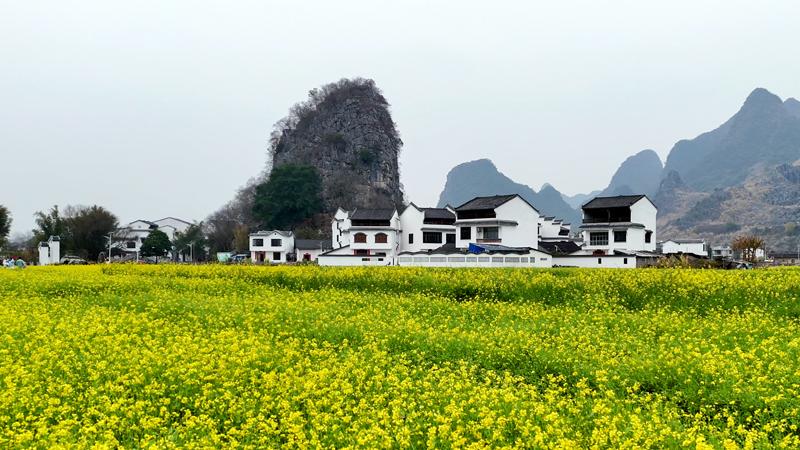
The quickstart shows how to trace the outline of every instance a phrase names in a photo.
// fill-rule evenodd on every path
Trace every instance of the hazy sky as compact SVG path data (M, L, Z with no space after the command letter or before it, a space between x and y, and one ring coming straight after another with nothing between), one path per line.
M11 208L16 233L33 227L32 213L55 204L102 204L126 221L174 216L200 221L233 196L235 189L263 168L269 131L293 103L305 99L308 90L342 77L372 77L385 94L405 145L401 157L402 180L410 201L434 205L451 166L487 156L509 177L538 189L546 181L568 195L604 187L622 159L644 148L654 148L664 159L674 142L714 128L736 111L752 88L762 86L782 97L800 96L800 2L750 2L716 1L625 2L309 1L136 1L0 1L0 171L3 187L0 202Z

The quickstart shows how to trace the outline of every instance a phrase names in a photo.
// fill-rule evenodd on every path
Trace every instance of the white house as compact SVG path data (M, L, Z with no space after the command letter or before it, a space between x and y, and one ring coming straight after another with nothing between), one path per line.
M708 248L706 242L701 239L672 239L661 242L661 253L665 255L680 254L689 254L701 257L708 257Z
M582 206L583 217L581 228L584 241L584 249L594 252L612 253L616 250L629 251L641 251L656 252L656 224L657 208L646 195L626 195L628 196L596 197Z
M122 242L121 250L130 254L137 254L140 252L142 243L149 235L152 231L156 229L165 233L170 241L174 241L176 234L185 232L193 224L184 220L171 217L167 217L156 221L140 220L136 220L123 227L116 230L117 237L115 239Z
M293 233L289 231L271 230L273 231L258 231L249 235L249 248L251 255L251 261L257 263L285 263L291 260L290 255L294 256L295 248L295 238Z
M58 264L60 261L60 236L50 236L47 242L42 241L39 245L39 265L47 265Z
M400 236L400 220L396 209L357 209L351 213L339 208L332 221L332 244L333 250L320 254L317 258L318 264L330 266L375 265L394 265L399 248Z
M427 250L434 250L446 244L455 246L456 236L456 229L455 225L456 215L452 208L448 207L442 208L418 208L414 203L410 203L399 216L401 229L400 238L400 252L417 252Z
M729 246L712 246L711 251L711 256L714 258L731 259L734 255L733 249Z
M523 247L538 248L539 211L519 195L499 195L487 197L477 197L454 209L457 215L455 223L458 230L456 238L456 248L468 248L470 244L477 244L500 245L506 247Z
M659 256L656 252L656 224L657 208L646 195L626 195L628 196L596 197L582 206L583 216L581 228L583 239L583 245L579 251L564 255L554 256L554 264L559 266L631 268L649 265L656 261Z
M423 234L423 242L418 246L402 242L406 249L398 255L398 264L402 266L447 267L551 267L552 262L550 254L538 248L539 212L519 195L497 195L488 197L477 197L454 209L419 208L412 204L404 212L408 217L403 226L403 237Z

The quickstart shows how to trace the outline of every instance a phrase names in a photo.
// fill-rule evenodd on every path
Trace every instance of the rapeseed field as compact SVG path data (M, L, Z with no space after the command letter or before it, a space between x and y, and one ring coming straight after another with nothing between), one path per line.
M734 272L689 270L544 270L111 265L80 267L45 267L0 271L0 448L51 447L106 448L236 447L240 448L799 448L800 440L800 270L785 269Z

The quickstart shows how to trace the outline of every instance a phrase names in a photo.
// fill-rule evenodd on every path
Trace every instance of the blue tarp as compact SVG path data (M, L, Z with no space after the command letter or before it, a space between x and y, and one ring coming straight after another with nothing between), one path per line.
M468 247L468 252L475 254L479 254L485 252L485 249L482 247L472 243L470 243Z

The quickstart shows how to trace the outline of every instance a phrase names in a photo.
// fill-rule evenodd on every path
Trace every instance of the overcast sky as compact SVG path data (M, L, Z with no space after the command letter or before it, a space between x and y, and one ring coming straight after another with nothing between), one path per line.
M762 86L782 97L800 96L800 2L750 2L716 1L625 2L309 1L136 1L0 1L0 203L12 209L15 233L33 227L32 213L55 204L101 204L116 213L122 222L171 216L200 221L232 197L236 189L263 168L269 131L292 104L305 99L309 89L346 77L372 77L385 94L405 145L401 157L402 181L409 199L426 206L436 203L449 169L462 162L487 157L512 179L538 188L547 181L568 195L603 188L624 157L651 147L664 158L675 141L715 128L736 111L752 89Z

